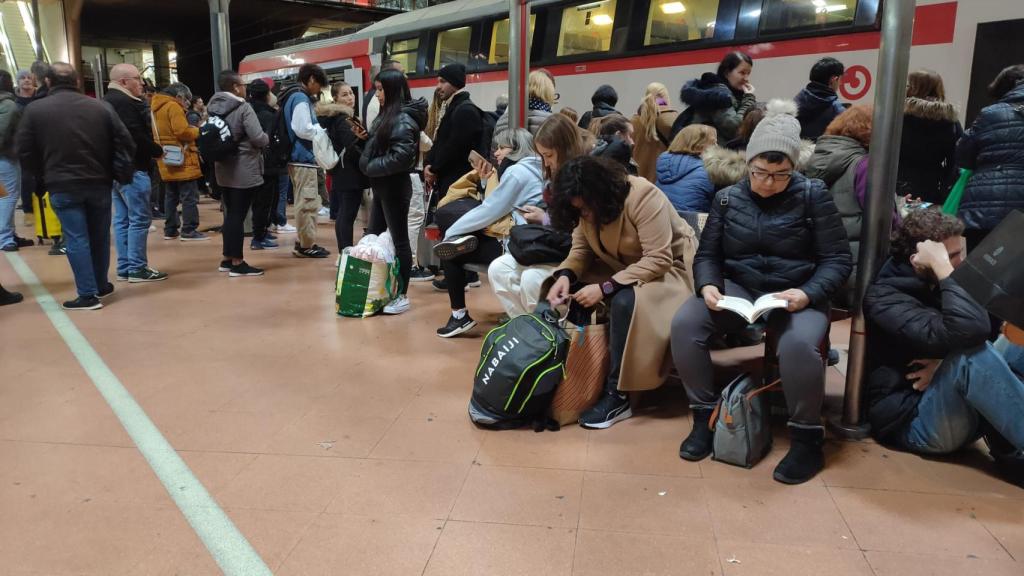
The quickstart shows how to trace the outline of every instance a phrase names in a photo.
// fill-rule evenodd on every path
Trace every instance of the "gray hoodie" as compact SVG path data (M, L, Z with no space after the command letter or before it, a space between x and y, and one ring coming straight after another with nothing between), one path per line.
M222 116L230 110L225 119L234 138L239 141L239 148L236 156L227 160L215 162L216 179L219 186L240 189L256 188L263 184L263 160L262 149L269 143L269 138L263 131L257 115L248 101L239 103L240 98L227 92L217 92L211 99L208 105L208 113Z

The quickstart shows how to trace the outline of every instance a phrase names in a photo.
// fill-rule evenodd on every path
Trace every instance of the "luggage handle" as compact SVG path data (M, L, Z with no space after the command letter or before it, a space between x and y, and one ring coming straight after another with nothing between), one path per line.
M746 394L746 400L749 402L756 396L764 392L777 388L781 383L781 379L777 379L771 383L751 391ZM721 399L716 405L709 419L709 428L714 429L719 416L722 403ZM727 425L732 423L732 418L730 414L726 414L724 420Z

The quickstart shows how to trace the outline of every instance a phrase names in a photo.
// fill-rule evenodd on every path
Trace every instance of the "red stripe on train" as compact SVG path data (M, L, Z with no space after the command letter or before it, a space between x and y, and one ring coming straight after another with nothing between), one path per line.
M318 63L368 56L370 48L370 39L364 39L343 44L333 45L315 49L297 52L292 55L284 55L245 61L240 64L239 72L245 74L268 71L297 66L307 62Z

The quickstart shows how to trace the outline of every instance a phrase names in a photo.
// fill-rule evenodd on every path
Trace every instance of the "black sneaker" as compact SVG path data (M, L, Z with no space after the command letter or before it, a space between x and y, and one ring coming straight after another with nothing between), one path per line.
M16 244L18 248L30 247L35 245L34 241L30 239L20 237L15 235L14 238Z
M147 267L144 267L137 270L129 272L128 277L128 281L131 283L135 283L154 282L166 280L169 276L167 274Z
M616 392L604 394L598 403L583 413L580 417L579 422L582 427L589 429L605 429L622 420L630 418L632 414L628 397L620 395Z
M476 250L479 242L476 236L472 235L465 235L449 241L443 241L434 246L433 250L436 256L442 260L449 260Z
M243 260L240 264L232 266L229 271L229 277L256 276L261 276L264 274L264 270L259 268L253 267L249 265Z
M478 288L482 286L482 283L479 276L477 272L470 271L466 271L467 288Z
M219 265L218 272L228 272L231 270L232 264L230 260L222 260Z
M325 249L315 244L308 248L303 248L296 246L293 250L293 255L300 258L326 258L329 256L330 252Z
M13 243L12 244L8 244L4 246L0 249L1 250L5 252L15 252L19 251L19 248L17 244Z
M48 252L48 255L55 256L61 256L67 254L67 248L62 238L57 240L55 239L53 244Z
M437 278L432 281L432 286L436 291L443 292L447 292L448 290L447 283L445 278ZM464 289L468 293L471 284L467 284ZM480 285L478 280L478 286Z
M179 233L175 232L165 232L163 238L165 240L175 240L179 239L180 235Z
M0 287L0 306L9 305L19 303L23 301L23 296L21 293L8 291Z
M100 288L96 298L103 299L107 297L111 295L116 290L113 284L108 282L106 286L102 288Z
M437 335L443 338L450 338L464 333L470 330L476 326L477 322L471 318L468 312L459 320L453 314L449 319L446 325L437 330Z
M85 297L80 297L72 301L67 301L62 304L62 308L66 310L94 310L101 309L103 306L102 302L95 296L89 296Z
M436 276L429 269L419 266L415 266L411 269L410 276L410 282L414 283L419 282L429 282L435 280Z

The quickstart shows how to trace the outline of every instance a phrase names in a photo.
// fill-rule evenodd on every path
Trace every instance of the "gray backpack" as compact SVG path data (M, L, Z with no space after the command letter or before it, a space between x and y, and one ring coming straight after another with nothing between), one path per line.
M723 391L718 405L713 412L710 425L714 432L713 447L713 459L733 465L751 468L771 450L773 438L769 420L770 412L770 401L764 393L776 387L779 381L758 388L750 374L743 374L731 382Z

